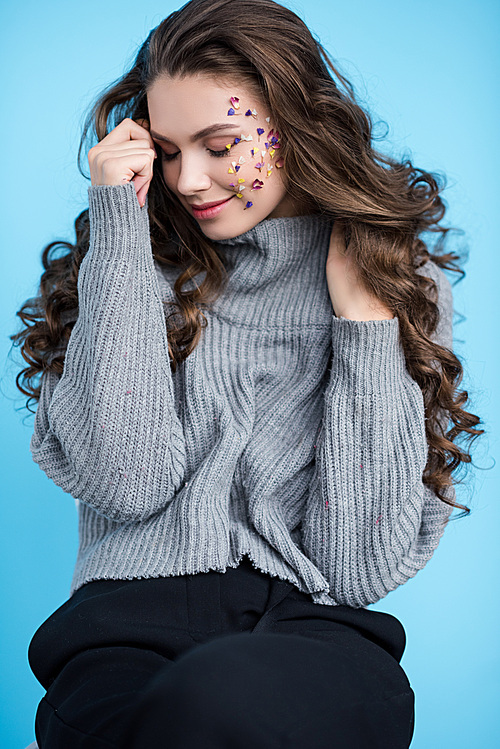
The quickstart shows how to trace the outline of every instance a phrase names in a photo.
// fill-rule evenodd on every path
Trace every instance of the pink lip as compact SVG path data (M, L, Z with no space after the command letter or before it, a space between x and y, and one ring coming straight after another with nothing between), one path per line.
M200 219L207 219L215 217L234 196L233 194L232 196L222 201L218 201L199 205L190 205L195 218Z
M203 210L219 205L224 202L228 199L222 199L224 200L215 201L202 204L191 204L191 207L196 210Z

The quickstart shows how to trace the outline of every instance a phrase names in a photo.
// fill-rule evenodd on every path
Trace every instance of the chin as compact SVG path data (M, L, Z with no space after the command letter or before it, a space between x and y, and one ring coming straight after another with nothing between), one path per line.
M220 239L230 239L243 234L265 218L265 216L250 213L251 208L243 212L243 207L238 205L237 208L241 208L241 213L239 210L237 216L229 216L224 219L209 221L201 221L197 223L204 234L211 239L215 240Z
M230 229L222 227L205 227L200 225L200 228L205 235L210 239L214 240L231 239L238 236L254 226L256 224L252 223L252 225L238 228L233 227Z

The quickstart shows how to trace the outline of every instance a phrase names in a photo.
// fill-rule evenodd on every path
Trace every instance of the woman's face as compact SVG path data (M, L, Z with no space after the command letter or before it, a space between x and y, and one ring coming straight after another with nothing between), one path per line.
M280 136L275 129L269 114L246 86L237 83L217 82L205 76L191 76L181 79L164 76L156 80L148 91L150 133L158 148L165 182L195 219L206 236L212 239L232 238L252 228L263 219L296 215L296 210L287 194L283 183L280 156ZM195 210L198 205L226 201L216 210Z

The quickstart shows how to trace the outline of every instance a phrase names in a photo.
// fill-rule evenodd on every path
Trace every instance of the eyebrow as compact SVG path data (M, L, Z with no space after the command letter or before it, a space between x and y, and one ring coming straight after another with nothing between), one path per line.
M240 129L241 126L234 124L232 125L228 123L219 123L204 128L191 136L189 140L193 143L210 134L221 130L234 129ZM165 136L159 134L154 131L150 131L151 137L155 140L170 143L174 143Z

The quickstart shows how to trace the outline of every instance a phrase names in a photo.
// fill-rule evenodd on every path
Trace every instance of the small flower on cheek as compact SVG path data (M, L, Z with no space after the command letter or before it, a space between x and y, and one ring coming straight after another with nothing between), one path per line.
M280 148L280 135L278 131L275 132L273 129L268 133L268 139L270 143L273 147L277 149Z
M227 116L241 115L243 113L235 111L240 108L240 101L238 97L232 96L230 99L231 106L227 112ZM257 116L257 112L255 110L248 110L245 113L246 116L253 116L254 118Z
M233 167L229 167L228 172L229 173L231 174L236 173L240 170L242 164L246 163L246 161L243 156L240 156L238 164L236 161L231 162Z
M236 193L236 197L241 198L243 197L242 193L246 188L246 186L242 184L245 182L245 178L238 178L238 179L237 183L230 183L229 186L233 188L234 192Z
M261 171L265 166L265 151L258 148L251 148L249 152L249 157L257 160L253 167ZM229 184L238 198L243 198L243 192L246 188L245 179L241 177L237 180ZM233 161L228 169L228 174L236 174L240 169L242 165L246 163L246 159L240 155L239 162ZM272 129L268 136L269 142L266 142L265 149L269 150L271 146L275 147L279 134ZM238 97L231 97L230 101L232 106L228 112L228 116L234 116L240 105ZM246 135L242 132L240 137L234 139L233 145L243 142L252 142L254 137L250 134ZM264 188L264 182L259 179L253 179L251 190L256 191ZM257 118L258 114L255 109L246 109L245 116ZM265 129L261 127L257 127L257 135L260 143L260 136L265 133ZM245 211L253 206L252 201L247 201L244 207ZM267 176L271 175L272 165L268 165ZM265 122L270 123L269 116Z

